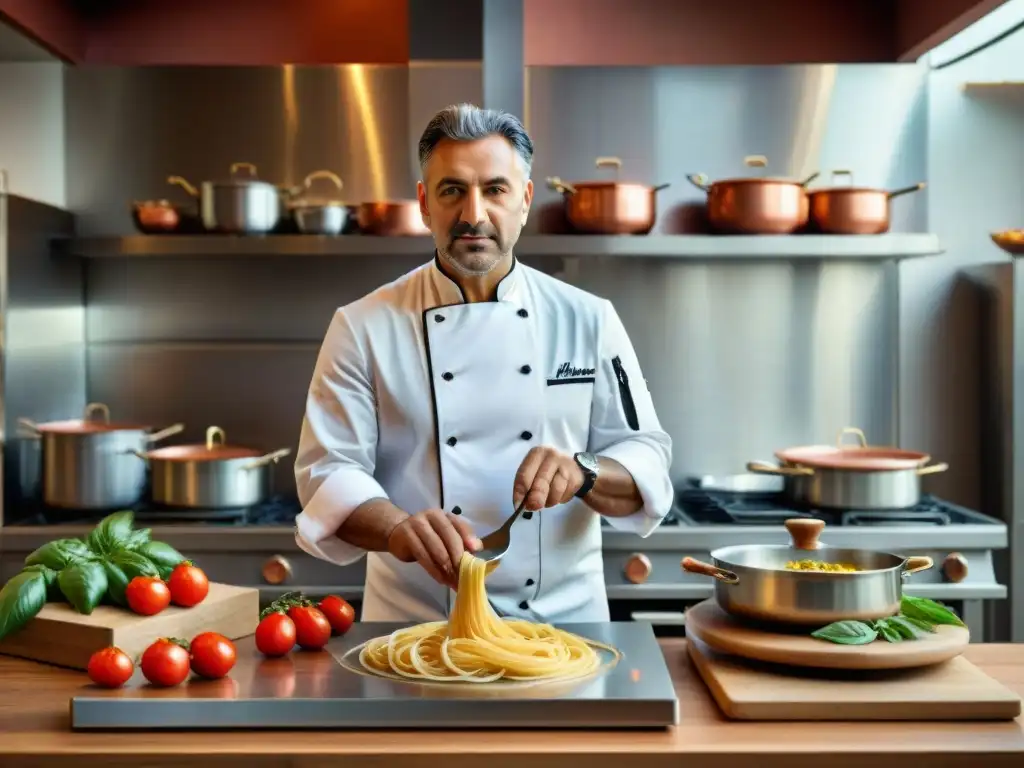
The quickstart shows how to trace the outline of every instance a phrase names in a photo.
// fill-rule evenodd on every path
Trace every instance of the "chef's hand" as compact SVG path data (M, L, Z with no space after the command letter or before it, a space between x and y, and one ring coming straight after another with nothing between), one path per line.
M516 475L513 490L513 503L517 509L523 498L527 499L523 509L534 511L568 502L583 485L584 475L572 455L563 453L553 447L540 446L532 448L524 459Z
M475 552L483 546L467 522L440 509L427 509L417 514L409 516L394 528L388 539L388 551L401 562L417 562L440 584L457 589L459 564L464 551Z

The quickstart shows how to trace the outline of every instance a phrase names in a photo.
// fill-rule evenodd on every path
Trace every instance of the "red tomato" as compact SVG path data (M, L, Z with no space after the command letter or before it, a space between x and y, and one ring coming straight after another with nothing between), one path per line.
M125 593L128 604L131 610L140 615L154 615L161 612L170 604L171 594L166 584L157 577L137 576L131 580L126 589Z
M200 676L211 679L221 679L234 667L236 660L236 649L234 644L225 636L212 632L205 632L196 636L190 643L191 661L191 670Z
M331 595L324 598L318 605L319 609L327 618L334 634L341 635L348 631L355 619L355 610L347 601L338 596Z
M292 619L282 613L272 613L260 620L255 633L255 642L258 650L266 656L273 657L285 656L296 645L296 626Z
M168 584L172 602L176 605L184 607L191 607L197 605L205 599L209 590L209 582L205 573L189 561L184 561L174 568L168 580Z
M190 663L189 651L178 643L168 639L161 638L152 643L145 651L141 659L141 668L146 679L154 685L168 687L177 685L183 682L189 675Z
M116 647L112 646L97 651L90 657L87 667L87 672L93 683L102 687L111 688L121 687L132 675L134 671L134 665L130 657L123 651Z
M294 623L296 628L296 642L302 649L313 650L321 649L329 641L331 634L331 626L327 618L317 607L296 605L289 608L288 615Z

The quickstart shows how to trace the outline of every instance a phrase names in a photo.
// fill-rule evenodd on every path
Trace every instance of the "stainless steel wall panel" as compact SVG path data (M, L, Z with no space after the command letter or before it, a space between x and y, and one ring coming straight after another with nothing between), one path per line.
M203 442L207 426L216 425L225 430L229 443L270 450L296 446L308 387L320 344L237 344L193 343L161 344L91 344L88 349L90 399L109 403L124 420L145 422L160 426L183 421L187 429L174 441ZM278 463L275 474L276 490L294 493L293 455Z

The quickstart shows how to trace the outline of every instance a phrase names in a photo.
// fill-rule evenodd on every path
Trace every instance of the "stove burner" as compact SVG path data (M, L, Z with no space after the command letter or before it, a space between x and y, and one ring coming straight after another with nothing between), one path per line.
M208 524L228 526L246 525L291 526L301 510L298 500L292 497L276 496L252 507L227 509L184 509L168 508L146 503L135 506L133 510L136 524L148 526L183 524ZM96 523L109 513L58 509L40 506L14 508L5 518L5 525L88 525Z
M736 491L687 487L677 492L676 503L671 516L682 525L718 525L777 526L792 518L806 518L822 520L830 527L856 526L871 527L919 525L938 526L999 523L998 521L928 495L923 496L917 505L903 509L881 510L836 510L811 508L793 509L781 493Z
M892 510L879 513L873 512L854 512L844 513L842 524L850 526L895 526L911 524L920 525L946 526L952 523L951 516L946 512L939 509L930 510L920 509L915 511L907 512Z

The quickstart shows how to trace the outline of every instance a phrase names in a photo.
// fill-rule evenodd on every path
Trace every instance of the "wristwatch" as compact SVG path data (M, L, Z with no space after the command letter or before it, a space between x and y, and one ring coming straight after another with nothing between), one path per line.
M579 452L574 455L575 461L582 471L584 479L582 485L575 494L576 498L584 498L592 489L597 481L599 469L598 459L594 454L586 452Z

